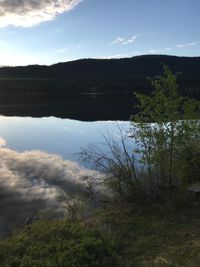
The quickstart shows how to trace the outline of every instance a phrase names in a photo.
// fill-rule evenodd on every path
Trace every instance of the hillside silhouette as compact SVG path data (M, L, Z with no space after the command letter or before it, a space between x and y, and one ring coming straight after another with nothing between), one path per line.
M97 119L128 119L129 115L133 112L132 106L136 103L132 92L150 93L152 89L151 84L147 77L153 78L162 74L163 69L162 64L167 64L173 73L179 72L178 81L181 95L196 99L200 99L200 57L182 57L162 55L146 55L129 58L115 59L84 59L55 64L50 66L34 65L18 67L0 67L0 113L12 115L14 109L16 114L29 113L33 110L38 109L34 116L51 115L57 115L61 117L70 117L75 118L73 114L80 113L87 119L89 119L91 112L97 115ZM58 113L51 113L58 111L58 106L60 110ZM103 103L104 110L101 109Z

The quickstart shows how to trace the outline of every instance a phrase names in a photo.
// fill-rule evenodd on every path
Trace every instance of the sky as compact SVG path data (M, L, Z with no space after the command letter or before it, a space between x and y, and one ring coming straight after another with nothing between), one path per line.
M82 58L114 58L131 57L144 54L164 54L182 56L200 56L200 32L199 28L200 24L200 0L86 0L0 0L0 66L9 65L15 65L43 64L50 65L58 62L62 62L74 60Z

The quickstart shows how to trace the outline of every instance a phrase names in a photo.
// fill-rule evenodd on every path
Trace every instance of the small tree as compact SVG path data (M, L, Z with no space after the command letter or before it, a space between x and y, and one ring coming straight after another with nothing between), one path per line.
M139 113L132 117L133 126L132 135L137 141L138 145L137 151L141 157L141 162L145 169L148 176L150 189L153 190L159 187L169 187L182 185L185 178L189 183L190 177L189 176L195 166L198 165L197 158L200 152L200 131L199 118L200 102L183 97L178 94L177 76L172 73L167 66L164 65L164 75L155 80L151 80L151 83L154 89L151 95L135 94L140 104L138 105ZM191 157L189 160L190 164L188 166L188 160L189 154ZM199 173L198 173L196 179L199 179ZM188 177L184 177L186 173Z

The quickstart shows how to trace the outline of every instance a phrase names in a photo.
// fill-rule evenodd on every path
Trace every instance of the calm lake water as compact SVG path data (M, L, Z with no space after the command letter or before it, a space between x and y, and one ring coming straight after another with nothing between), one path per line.
M80 152L81 147L86 147L90 144L96 144L102 142L103 140L102 134L111 134L115 140L118 140L119 136L118 124L124 132L130 128L129 122L117 121L106 121L86 122L67 119L63 119L52 117L37 118L25 117L8 117L0 116L0 132L1 144L13 150L20 152L28 150L40 150L45 152L62 156L64 159L77 160L77 155L74 154Z
M120 122L108 121L86 122L52 117L42 118L18 117L8 117L0 116L0 215L0 237L5 237L18 226L23 226L28 216L35 214L42 210L62 211L62 202L58 200L63 196L76 197L80 192L80 188L84 189L86 185L83 178L87 176L91 179L102 178L102 174L82 166L78 162L78 158L77 153L81 152L81 147L85 148L91 144L101 144L104 140L102 134L106 135L110 134L117 143L120 139L118 125L125 133L130 127L129 122L118 121Z

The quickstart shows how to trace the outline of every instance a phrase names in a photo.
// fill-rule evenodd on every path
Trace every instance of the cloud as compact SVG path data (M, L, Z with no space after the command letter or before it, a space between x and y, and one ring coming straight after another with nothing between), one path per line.
M77 6L82 0L0 0L0 27L4 27L10 25L28 27L39 24L42 22L52 20L58 15L71 10Z
M118 59L123 58L131 56L127 54L116 54L115 55L111 55L98 57L96 58L100 59Z
M154 54L154 53L158 53L163 50L151 49L145 52L147 53Z
M65 47L67 48L62 48L55 51L58 53L64 53L70 49L71 48Z
M124 41L121 43L124 45L132 43L136 40L137 36L135 36L131 37L131 38Z
M188 48L194 46L198 44L198 42L189 42L191 43L186 43L177 45L173 47L168 47L160 49L151 49L144 52L142 53L145 54L155 54L164 52L169 51L177 50L177 48Z
M167 47L162 50L164 51L171 51L175 49L171 47Z
M125 41L125 39L120 37L118 37L114 40L113 41L111 44L116 44L121 43Z
M80 167L77 163L71 161L67 161L56 155L49 154L39 151L32 151L20 153L6 148L1 148L0 151L0 214L0 236L4 233L15 227L17 223L23 224L26 218L33 213L43 209L43 210L50 209L62 212L62 203L58 201L58 198L64 194L74 197L76 197L83 189L84 191L87 185L84 179L86 176L90 179L97 180L102 179L102 175L100 173Z
M65 53L70 50L75 49L81 49L83 45L79 44L77 45L76 45L72 47L73 46L69 47L65 47L55 50L56 53L61 53L61 54Z
M197 42L189 42L191 43L186 43L177 45L178 48L183 48L193 46L197 44Z
M132 43L136 40L137 36L136 34L135 36L131 36L133 37L127 39L120 37L118 37L112 41L109 45L113 45L118 44L126 45Z

